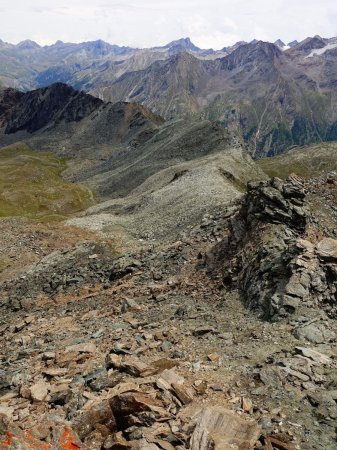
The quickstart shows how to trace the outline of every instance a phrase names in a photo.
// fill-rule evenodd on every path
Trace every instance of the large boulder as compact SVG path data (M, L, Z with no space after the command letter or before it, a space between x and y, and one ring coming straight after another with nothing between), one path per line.
M326 261L337 262L337 240L335 239L329 238L325 238L318 243L316 247L316 252L319 258L320 258Z

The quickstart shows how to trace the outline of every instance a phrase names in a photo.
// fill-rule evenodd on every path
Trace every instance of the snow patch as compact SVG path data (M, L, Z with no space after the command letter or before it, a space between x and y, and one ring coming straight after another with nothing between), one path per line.
M312 50L310 54L305 57L308 58L312 57L316 55L321 55L325 53L327 51L337 47L337 43L330 43L325 46L325 47L318 49L316 49Z

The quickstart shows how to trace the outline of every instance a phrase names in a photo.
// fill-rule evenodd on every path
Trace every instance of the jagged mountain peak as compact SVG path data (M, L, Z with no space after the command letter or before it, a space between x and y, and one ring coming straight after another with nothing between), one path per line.
M47 95L56 93L61 95L65 93L69 95L74 94L78 92L71 86L65 83L59 82L57 82L53 83L48 86L36 89L30 92L46 95L47 93ZM86 94L83 92L84 95L88 95L90 94Z
M53 44L51 45L54 46L58 46L66 44L61 40L58 40Z
M54 123L61 119L68 121L77 121L81 119L92 112L98 107L103 104L103 101L81 91L77 91L70 86L58 82L47 87L38 89L25 93L19 97L14 107L10 117L6 125L5 134L11 134L21 130L25 130L31 133L41 129Z
M160 116L154 114L146 107L140 104L127 102L107 103L82 91L78 91L63 83L55 83L47 87L24 93L10 88L0 93L0 136L7 142L17 141L17 132L20 132L29 139L38 136L43 139L48 139L43 136L55 136L57 140L72 139L73 145L81 150L82 146L95 145L99 143L111 145L132 142L141 143L150 137L153 131L164 122Z
M262 76L269 83L271 79L274 79L275 73L275 61L283 57L283 51L275 45L264 41L255 41L250 43L240 46L228 55L218 60L220 63L221 70L238 73L239 72L245 73L245 83L247 83L248 78L253 77L253 83L259 83ZM256 71L257 67L259 71L259 76L256 78Z
M85 42L84 45L88 47L91 47L97 49L106 50L104 49L109 49L113 46L107 42L101 39L97 39L99 40L89 41Z
M113 57L117 55L124 54L136 50L129 47L116 45L117 44L111 44L101 39L91 41L87 41L79 43L64 42L60 40L57 41L53 44L44 48L48 49L49 48L55 51L65 52L65 55L68 56L71 51L75 59L77 51L83 56L80 56L84 59L83 50L87 53L87 57L104 58L110 55ZM65 56L61 56L61 58Z
M198 59L192 54L187 51L182 51L178 53L171 56L170 56L169 60L172 61L194 61Z
M163 47L165 48L169 48L178 47L188 50L195 51L199 51L200 49L192 43L191 39L189 37L183 38L176 40L172 41Z
M283 51L285 51L289 49L296 44L294 43L291 44L293 45L287 44L286 44L280 39L278 39L278 40L274 42L274 46L275 45L280 49ZM293 41L296 42L298 41Z
M177 68L183 66L187 68L189 67L193 67L198 64L202 61L188 51L181 51L179 52L173 52L167 59L163 60L156 61L143 71L150 73L164 67L168 69ZM124 75L127 77L133 73L127 73Z
M282 54L282 52L278 46L274 43L273 43L266 41L254 39L250 42L243 45L241 45L235 50L243 50L247 52L251 51L255 51L257 50L259 51L270 52L274 54L278 55Z
M281 56L282 54L282 50L274 44L268 42L255 40L247 44L241 45L234 50L231 54L222 59L230 61L236 65L234 66L244 64L247 62L253 61L259 62L268 60L270 61Z
M297 45L298 45L299 42L296 40L292 40L294 41L289 42L287 45L291 48Z
M230 53L235 50L239 47L243 45L245 45L248 43L245 41L239 41L234 44L234 45L222 48L221 51Z
M252 48L262 51L269 55L272 55L277 57L281 55L283 53L282 52L275 44L268 42L260 40L252 44Z
M298 44L294 47L292 47L298 51L309 51L322 48L326 46L327 42L328 41L324 39L318 35L313 36L315 37L309 37L305 39Z
M287 45L280 39L279 39L275 41L274 44L275 45L281 48L285 47Z

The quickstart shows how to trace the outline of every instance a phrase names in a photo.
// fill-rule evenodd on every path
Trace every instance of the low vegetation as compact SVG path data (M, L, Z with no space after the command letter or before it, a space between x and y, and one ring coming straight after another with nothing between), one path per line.
M257 162L261 169L271 177L276 176L281 178L285 178L291 173L295 173L306 178L323 175L333 171L337 171L337 142L332 142L330 143L320 143L307 147L295 148L281 155L262 159Z
M47 153L36 152L23 144L16 144L5 148L0 151L0 217L11 216L25 216L47 220L55 220L64 218L85 208L92 204L92 192L84 186L67 182L61 176L67 165L66 159Z

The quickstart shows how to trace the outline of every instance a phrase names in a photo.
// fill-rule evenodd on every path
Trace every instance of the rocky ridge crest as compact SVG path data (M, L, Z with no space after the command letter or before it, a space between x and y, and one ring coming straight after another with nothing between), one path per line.
M266 319L276 320L298 311L313 308L325 311L331 318L336 318L336 292L337 256L336 252L337 240L328 237L312 239L308 235L313 225L310 213L305 204L305 180L293 175L283 181L274 177L271 181L248 183L248 190L242 205L230 221L228 234L223 241L216 245L208 260L210 270L220 270L225 284L237 286L242 292L248 307L259 310Z

